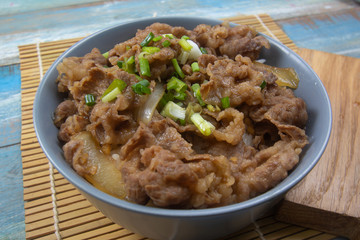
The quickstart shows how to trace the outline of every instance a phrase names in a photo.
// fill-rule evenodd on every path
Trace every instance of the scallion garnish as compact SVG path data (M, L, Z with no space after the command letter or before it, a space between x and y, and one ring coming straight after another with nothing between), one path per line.
M267 84L265 80L260 84L261 91L262 90L266 87Z
M178 40L180 41L178 42L181 47L186 51L190 51L192 48L191 44L188 43L187 40L182 38L183 39Z
M148 94L152 93L151 92L150 88L148 87L150 84L148 80L143 80L131 86L134 92L141 95Z
M132 57L126 58L125 56L123 61L118 61L117 64L118 67L129 73L135 73L135 58L134 56L130 56Z
M186 93L184 92L175 92L174 94L174 98L178 100L183 101L186 99Z
M143 47L142 50L144 52L146 52L150 54L153 54L160 51L161 49L157 47Z
M84 98L85 98L85 104L88 106L92 106L96 103L94 95L90 94L86 94Z
M113 89L118 88L119 88L120 92L124 90L127 85L123 80L118 79L114 79L113 81L105 91L102 96L101 98L102 98L113 90Z
M117 65L121 70L123 68L124 62L125 61L119 61L118 60Z
M177 61L178 60L174 58L174 59L171 60L176 72L180 77L181 78L183 79L185 76L185 75L182 71Z
M109 52L106 52L102 54L105 58L108 58L109 56Z
M207 136L211 135L214 130L215 130L215 126L210 123L210 122L206 120L198 113L193 113L190 118L191 120L198 129L203 135Z
M141 47L147 46L151 41L154 37L154 35L151 31L140 44Z
M141 75L149 77L151 77L150 67L149 62L146 58L140 57L142 58L139 58L140 71Z
M101 98L103 102L107 102L111 101L116 98L116 96L122 92L125 88L127 85L124 81L119 79L115 79L109 86L105 91L102 96Z
M159 103L159 107L161 108L165 106L168 102L173 100L174 98L174 94L172 92L168 92L164 94Z
M185 83L179 79L175 77L172 77L167 84L167 90L176 90L174 91L181 93L179 92L184 92L187 88L187 87L186 83Z
M171 42L168 40L164 40L166 41L162 42L162 46L165 47L167 47L171 45Z
M204 54L208 54L207 50L205 48L201 47L200 46L200 51Z
M226 97L221 98L222 108L225 109L230 107L230 99L228 96Z
M192 71L195 72L199 72L200 70L199 66L197 62L193 62L191 65Z
M168 117L174 120L175 121L179 119L184 120L185 120L185 116L186 110L178 105L172 101L169 101L165 106L161 112L161 115L165 117Z
M128 65L131 64L133 64L135 62L135 58L136 57L132 56L128 58L126 62Z
M172 34L163 34L162 36L166 37L170 39L174 39L176 37Z
M180 38L182 39L189 40L190 38L188 36L184 35Z
M208 110L212 112L216 112L216 110L214 106L209 104L206 106Z
M159 41L164 37L160 36L156 36L158 37L154 37L152 40L155 42Z
M117 97L117 95L121 93L122 92L118 89L120 88L115 87L117 88L115 88L106 95L103 97L102 98L102 102L109 102L113 100Z
M194 93L195 98L196 97L198 101L201 106L205 106L206 105L202 99L200 91L200 87L201 88L199 84L197 82L195 85L194 83L191 87Z
M126 48L126 50L130 50L131 48L131 47L127 45Z

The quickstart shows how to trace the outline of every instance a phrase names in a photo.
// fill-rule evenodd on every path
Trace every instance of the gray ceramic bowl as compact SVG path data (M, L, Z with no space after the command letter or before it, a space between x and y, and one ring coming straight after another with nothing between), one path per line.
M55 80L58 74L56 67L65 57L76 56L82 56L89 52L95 47L104 52L110 49L117 43L128 39L134 36L137 29L142 29L156 21L192 29L197 25L203 23L212 25L219 24L221 21L201 18L175 17L157 18L145 19L112 27L96 33L77 43L59 57L49 69L41 82L35 97L34 108L34 126L40 144L45 154L58 171L82 193L93 205L114 222L132 231L154 239L216 239L237 231L254 221L281 200L287 191L299 182L316 164L326 147L330 134L332 117L329 99L323 84L307 63L291 50L277 41L267 37L271 45L271 49L262 51L261 58L266 58L266 63L280 67L294 67L300 78L300 85L295 92L297 96L302 97L306 102L308 107L309 119L306 130L310 143L303 151L300 162L287 178L274 188L259 196L245 202L217 208L197 210L179 210L161 209L138 205L118 199L98 190L77 174L64 159L62 149L57 137L58 130L52 122L52 114L57 106L62 100L62 96L57 93L57 87Z

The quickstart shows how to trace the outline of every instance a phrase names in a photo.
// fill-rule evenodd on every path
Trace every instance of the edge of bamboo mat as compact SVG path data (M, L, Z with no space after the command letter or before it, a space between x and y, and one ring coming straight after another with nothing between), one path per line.
M133 233L113 223L104 216L81 195L78 190L59 174L49 162L39 145L34 130L32 115L32 107L36 91L39 83L49 66L48 62L53 62L61 53L81 39L80 38L55 41L19 46L21 75L22 119L21 149L23 168L23 184L24 188L25 228L27 239L81 239L85 238L98 239L106 239L113 238L127 240L144 239L143 237ZM262 234L274 238L288 239L292 236L300 238L304 236L310 238L319 236L324 233L277 221L271 216L267 216L258 220L252 225L231 236L230 238L243 239L258 238ZM239 16L223 19L240 24L247 24L255 27L257 31L262 32L282 42L296 52L297 47L271 18L265 14Z

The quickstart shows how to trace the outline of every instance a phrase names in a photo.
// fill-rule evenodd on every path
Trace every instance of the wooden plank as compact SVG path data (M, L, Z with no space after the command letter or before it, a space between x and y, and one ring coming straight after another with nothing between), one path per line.
M299 47L318 50L360 58L360 9L358 4L358 7L334 12L327 12L314 15L308 15L291 18L278 21L278 23L286 33L295 43ZM345 44L345 39L349 40Z
M237 1L235 0L224 1L218 0L213 1L205 0L193 1L192 11L189 11L188 5L181 0L174 0L169 4L162 4L161 1L155 2L148 0L142 1L102 1L95 5L90 5L84 4L76 6L53 5L56 7L50 9L46 7L44 8L36 4L28 8L24 7L30 5L25 1L21 1L20 7L22 11L10 16L3 15L0 19L0 31L4 33L0 38L0 51L4 54L0 58L0 65L18 62L18 55L17 46L27 44L33 43L35 39L41 42L58 40L85 36L104 28L130 20L156 16L169 16L173 15L184 16L204 16L211 18L231 17L238 14L245 15L267 13L275 19L282 19L319 13L329 11L339 11L358 7L353 1L309 0L300 0L288 1L284 0L276 1L261 1L255 4L250 0ZM28 11L34 7L38 7L38 11ZM17 9L13 5L10 9ZM149 10L148 6L152 6L152 10ZM348 39L345 39L346 42L352 42ZM324 44L329 44L329 41L325 41ZM97 14L100 10L103 14ZM308 29L302 29L304 33ZM6 8L1 8L2 12Z
M360 239L360 170L360 77L359 73L360 65L360 59L336 55L313 50L301 49L299 53L313 68L323 82L328 92L332 104L333 116L332 133L327 147L319 162L306 178L288 193L277 214L277 218L284 221L332 233L346 236L352 239Z
M23 196L21 170L21 158L19 149L21 145L17 144L0 148L0 180L1 178L0 187L1 196L0 201L0 238L5 236L5 239L24 239L25 235L24 230L25 226L24 222L23 205L23 200L21 196Z

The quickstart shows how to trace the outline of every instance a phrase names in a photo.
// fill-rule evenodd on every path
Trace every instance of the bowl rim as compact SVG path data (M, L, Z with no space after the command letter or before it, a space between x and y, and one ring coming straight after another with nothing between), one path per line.
M306 165L303 170L293 179L288 183L282 185L283 181L273 188L264 193L243 202L233 204L219 207L203 209L167 209L141 205L123 200L102 192L78 175L75 171L71 172L64 171L58 163L55 156L51 156L48 150L44 148L44 144L40 134L41 130L37 123L39 118L37 109L40 102L40 96L45 84L47 78L49 79L50 72L56 70L56 66L61 62L66 55L83 43L88 40L104 33L114 28L117 28L129 24L139 24L147 22L178 21L180 27L182 20L187 19L187 21L206 22L210 21L219 24L223 22L222 20L199 17L173 16L175 17L159 17L145 18L127 21L100 30L84 38L73 45L58 57L45 74L38 87L35 97L33 108L33 116L35 133L39 143L43 151L50 162L68 181L81 191L94 197L103 202L129 211L156 216L164 216L172 218L189 218L220 215L230 213L235 213L242 210L252 208L265 202L269 202L277 197L282 196L303 179L318 162L328 143L331 132L332 120L332 111L329 97L325 88L321 80L308 63L292 50L280 42L264 34L258 33L268 39L272 47L274 45L291 54L305 66L317 79L322 90L325 94L327 105L323 106L329 109L329 122L326 133L325 139L311 164ZM239 25L230 22L231 26Z

